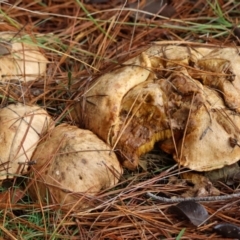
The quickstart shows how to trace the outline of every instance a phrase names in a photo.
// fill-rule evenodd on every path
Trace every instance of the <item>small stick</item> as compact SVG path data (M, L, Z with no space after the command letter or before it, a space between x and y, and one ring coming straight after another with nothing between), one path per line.
M227 194L229 195L216 196L198 197L178 198L174 198L172 199L164 197L160 197L153 194L149 192L145 193L150 197L156 200L166 203L177 203L185 201L217 201L226 200L238 197L240 197L240 191L239 193Z

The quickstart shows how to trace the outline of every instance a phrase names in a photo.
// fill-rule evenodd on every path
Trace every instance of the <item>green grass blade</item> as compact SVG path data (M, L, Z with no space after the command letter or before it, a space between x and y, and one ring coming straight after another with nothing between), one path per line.
M176 240L180 240L182 237L186 229L187 228L183 228L180 232L176 238Z
M98 23L92 16L85 7L84 4L83 4L78 0L76 0L76 1L82 9L86 14L89 19L96 25L98 29L110 39L115 42L117 41L115 40L108 34L107 33Z

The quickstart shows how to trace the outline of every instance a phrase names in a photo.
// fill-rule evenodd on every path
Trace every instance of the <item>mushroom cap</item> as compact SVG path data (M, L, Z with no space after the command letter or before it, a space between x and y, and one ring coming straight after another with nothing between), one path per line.
M239 98L240 92L239 90L240 78L236 65L240 66L240 59L235 48L210 48L212 51L206 51L201 48L194 48L200 54L195 59L195 69L189 68L189 64L183 66L182 62L179 64L177 72L171 74L167 81L161 83L162 88L168 98L166 102L169 115L169 122L174 134L175 141L167 139L160 144L163 150L173 154L175 160L182 166L198 171L208 171L221 168L227 165L231 165L240 159L240 149L239 145L240 139L240 122L239 109L240 103ZM186 47L184 51L189 52L193 51ZM178 66L178 59L173 62ZM174 60L174 52L170 61ZM229 53L232 57L233 61L230 60Z
M231 146L231 138L237 142L240 140L239 136L240 132L239 128L240 124L240 117L231 110L226 108L223 100L218 92L206 86L200 87L198 82L182 72L167 83L169 88L165 88L168 93L169 120L173 131L178 134L175 139L177 151L175 152L173 140L169 144L169 139L162 142L161 145L162 149L174 155L174 159L182 166L198 171L208 171L224 167L225 165L229 165L238 161L240 154L240 148L236 146ZM181 98L181 103L179 106L177 100Z
M23 174L27 172L27 165L30 160L35 149L43 134L45 134L47 130L53 126L54 124L51 118L45 110L38 106L29 106L21 104L12 104L0 109L0 122L1 126L0 131L0 158L1 164L0 175L0 179L11 178L16 174Z
M178 143L178 155L174 154L174 158L178 161L180 165L196 171L208 171L218 169L236 162L240 160L240 149L237 145L240 140L240 132L238 126L240 126L240 116L232 116L231 111L223 109L206 109L206 107L202 105L196 112L192 113L193 115L189 117L189 125L186 136L181 139ZM236 144L234 146L234 140Z
M0 59L0 64L1 66L0 71L1 81L17 80L24 81L30 81L35 80L46 72L46 68L48 61L43 54L39 51L38 47L34 45L34 43L28 35L15 37L15 33L8 32L6 33L2 32L0 35L0 38L6 40L7 43L10 39L12 43L5 44L1 44L0 51L2 53Z
M63 205L70 210L74 206L75 209L80 209L88 207L91 205L89 201L83 199L85 195L95 195L101 191L117 184L122 173L122 169L118 160L114 152L112 152L110 147L89 130L80 129L75 126L65 124L61 124L51 131L48 138L43 141L37 148L32 158L36 160L37 164L33 166L34 179L36 184L31 185L30 190L31 194L34 199L38 199L38 195L43 201L48 195L50 202Z
M114 145L119 129L119 117L123 96L131 89L138 84L145 81L150 74L149 68L150 66L150 62L147 56L144 53L124 63L125 66L111 72L103 75L97 79L93 86L90 86L89 90L85 93L84 98L86 102L77 103L74 108L72 115L75 121L79 123L83 122L86 128L92 131L109 144Z

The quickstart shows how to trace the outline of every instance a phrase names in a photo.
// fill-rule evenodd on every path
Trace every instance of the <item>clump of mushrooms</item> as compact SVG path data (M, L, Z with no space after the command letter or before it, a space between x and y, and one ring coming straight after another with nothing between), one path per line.
M129 60L117 69L98 78L83 96L82 100L75 104L72 112L72 116L75 122L83 124L87 130L65 124L52 128L53 122L45 111L36 106L26 106L21 104L11 105L0 110L0 121L3 126L0 131L0 138L1 143L0 154L2 171L0 179L26 173L28 161L33 161L37 163L31 167L30 174L29 188L33 199L46 200L71 209L80 209L92 206L87 198L115 185L118 181L122 173L122 168L115 154L117 152L123 166L133 170L138 166L139 157L151 150L157 141L164 151L172 154L174 159L182 166L198 171L208 171L221 168L237 162L240 157L240 99L240 74L238 70L240 63L240 57L237 49L228 47L224 48L213 46L160 43L154 43L151 47L137 56ZM16 79L23 81L33 80L45 72L47 60L39 53L36 47L29 46L22 43L13 43L8 47L0 49L2 56L0 60L5 67L1 69L2 81Z
M81 101L75 105L72 115L76 122L84 122L86 128L90 129L106 142L110 144L112 148L118 150L124 166L130 169L135 169L138 164L138 158L153 148L155 142L159 141L162 149L172 154L175 160L182 166L198 171L208 171L238 162L240 155L239 141L240 137L240 74L238 70L240 65L240 57L236 48L198 45L191 44L187 45L163 43L155 43L146 51L124 63L122 67L98 78L85 94Z
M34 177L31 182L29 189L33 199L41 200L45 201L49 193L51 203L59 203L71 208L76 202L76 208L83 208L90 205L85 200L79 201L78 194L96 195L100 191L115 185L118 181L122 173L122 168L115 154L110 147L88 130L82 130L76 127L64 124L54 128L54 122L44 109L38 106L29 106L20 104L12 104L0 109L0 121L1 125L0 134L0 165L1 169L0 180L26 174ZM10 84L16 81L21 85L23 82L34 81L45 74L48 61L31 39L29 35L9 33L1 33L0 36L2 41L0 47L1 81Z

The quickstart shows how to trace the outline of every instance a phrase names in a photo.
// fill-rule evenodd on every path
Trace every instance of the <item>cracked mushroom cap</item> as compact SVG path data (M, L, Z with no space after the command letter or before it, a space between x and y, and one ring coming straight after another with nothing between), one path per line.
M240 117L238 111L240 90L239 92L238 88L240 81L238 72L236 69L236 64L240 64L240 57L236 55L236 49L228 48L222 49L214 48L196 61L196 69L188 69L187 66L182 67L182 62L178 68L178 72L172 73L168 80L162 84L162 88L168 97L167 102L167 107L169 114L169 121L174 133L175 145L173 139L167 139L160 144L163 150L173 154L175 160L182 166L198 171L208 171L221 168L239 161L240 157L240 150L239 146L240 136ZM229 60L229 53L232 55L233 62Z
M0 175L0 179L11 178L18 174L25 174L27 171L27 165L30 160L35 149L40 139L54 124L47 112L43 109L38 106L29 106L21 104L12 104L0 109L0 122L1 126L0 131Z
M51 131L48 138L40 144L33 155L33 159L36 159L37 163L32 171L34 173L34 184L30 186L30 191L34 199L46 200L47 195L52 203L63 205L70 210L74 205L74 208L79 209L85 208L91 206L91 203L84 199L84 195L95 195L101 191L117 184L122 173L122 169L118 160L114 152L111 151L110 147L89 130L80 129L75 126L65 124L61 124Z
M179 135L174 136L177 150L175 148L172 139L167 139L161 143L161 148L167 152L173 154L174 158L180 165L196 171L208 171L221 168L227 165L230 165L238 161L240 156L240 149L237 145L239 140L240 130L240 117L232 111L226 108L223 100L218 92L205 86L202 88L199 87L199 82L193 79L185 73L185 74L178 74L172 80L167 83L169 88L166 88L169 98L168 100L171 126L174 132ZM177 105L176 99L181 99L181 105ZM183 89L183 82L185 87Z

